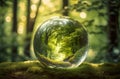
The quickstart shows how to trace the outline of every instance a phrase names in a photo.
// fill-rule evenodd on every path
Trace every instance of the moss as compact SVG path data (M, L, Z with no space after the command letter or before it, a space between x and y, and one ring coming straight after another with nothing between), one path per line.
M8 62L0 63L0 79L29 79L27 78L32 79L119 79L120 77L120 63L115 64L113 63L102 63L98 64L88 63L84 63L79 66L80 67L69 69L57 69L43 68L41 67L39 62L37 61L27 61L23 62Z
M104 75L114 76L115 75L120 75L120 64L118 63L119 64L109 63L105 63L99 66L101 73L102 71Z

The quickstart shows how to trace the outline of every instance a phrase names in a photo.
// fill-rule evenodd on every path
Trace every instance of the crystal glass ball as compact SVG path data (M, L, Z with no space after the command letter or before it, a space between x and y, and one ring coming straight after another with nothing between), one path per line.
M71 68L78 67L85 59L87 55L88 45L88 35L86 30L85 29L79 22L68 17L55 17L50 19L49 19L41 24L38 28L36 32L35 33L33 44L35 54L38 59L44 67L55 68Z

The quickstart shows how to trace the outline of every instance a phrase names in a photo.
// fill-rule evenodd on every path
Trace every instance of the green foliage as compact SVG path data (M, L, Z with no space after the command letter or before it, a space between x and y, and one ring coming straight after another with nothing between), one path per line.
M0 0L0 7L8 7L9 5L13 0Z
M4 11L2 7L0 7L1 12L0 13L1 13L0 18L0 38L1 36L0 41L0 61L6 61L8 57L7 58L8 54L7 49L5 49L9 47L9 43L11 42L7 42L7 39L10 37L6 35L5 30L5 22L4 17L5 19L5 13L7 10L8 9L4 8ZM4 53L3 54L3 52L4 52Z
M13 15L12 11L13 13L12 8L13 0L0 0L0 62L8 61L12 61L12 53L13 53L12 51L13 47L17 47L18 52L15 52L16 56L17 54L16 58L17 57L15 61L22 61L28 59L28 57L23 54L19 53L22 51L20 50L19 52L19 49L21 49L21 47L23 51L24 46L23 43L24 39L23 41L23 35L20 35L16 32L12 32L12 25L13 21L12 17ZM21 40L22 38L22 42Z
M88 60L88 61L97 62L103 62L107 60L105 58L107 51L108 42L107 39L108 41L107 36L108 38L107 33L108 35L107 30L107 28L110 28L107 26L108 16L108 12L107 14L108 7L107 9L108 5L107 7L108 3L108 1L104 0L78 0L78 2L72 6L72 9L77 11L75 12L86 12L87 16L84 20L80 20L83 24L84 25L85 25L88 31L89 35L89 43L90 49L94 50L95 51L96 51L96 53L94 52L92 53L96 54L95 59L94 57L92 60L89 60L89 57Z

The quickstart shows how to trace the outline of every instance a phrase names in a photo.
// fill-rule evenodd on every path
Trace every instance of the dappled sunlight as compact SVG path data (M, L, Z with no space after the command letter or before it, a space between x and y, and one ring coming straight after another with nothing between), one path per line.
M88 16L87 15L85 12L80 12L80 17L84 19Z
M10 22L11 21L11 17L10 16L6 16L5 20L7 21L5 22Z
M47 5L51 3L51 0L42 0L43 4Z
M91 67L92 66L96 68L100 65L99 64L95 64L91 63Z
M20 17L21 20L25 22L26 22L26 15L25 17L24 15Z
M24 61L24 63L31 63L34 62L32 63L36 62L40 62L38 61L33 61L27 60L29 61Z
M24 23L19 23L18 28L17 30L18 34L23 34L24 32Z
M94 58L96 53L95 52L93 49L89 49L88 56L88 57L93 58Z
M34 4L31 5L31 10L34 11L36 11L37 10L37 6Z
M26 6L24 2L21 2L20 1L19 6L22 11L25 11L26 10Z
M34 18L35 16L35 12L32 12L30 15L31 18Z
M39 12L43 12L45 9L45 7L44 6L40 6L39 8Z

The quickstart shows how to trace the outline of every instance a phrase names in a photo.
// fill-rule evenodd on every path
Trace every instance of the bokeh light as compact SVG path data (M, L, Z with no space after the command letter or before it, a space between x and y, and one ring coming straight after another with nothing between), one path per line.
M88 16L87 15L85 12L80 12L80 17L84 19Z
M9 16L8 16L5 18L6 22L10 22L11 21L11 17Z

